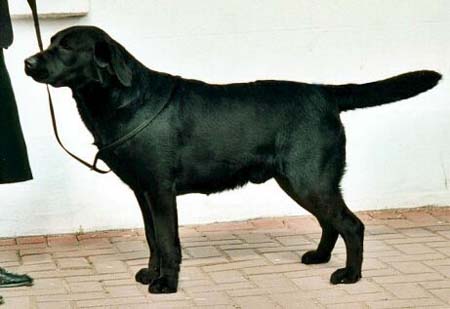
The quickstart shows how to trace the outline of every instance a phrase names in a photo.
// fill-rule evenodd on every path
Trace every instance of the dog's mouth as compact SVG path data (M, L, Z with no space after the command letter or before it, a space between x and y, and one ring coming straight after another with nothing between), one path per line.
M48 70L44 68L44 69L39 66L36 60L32 58L27 58L24 63L25 74L31 77L36 81L39 82L44 83L48 80L49 76L49 74Z
M49 75L47 71L32 71L25 69L25 72L28 76L32 77L36 82L44 83L48 83L47 82Z

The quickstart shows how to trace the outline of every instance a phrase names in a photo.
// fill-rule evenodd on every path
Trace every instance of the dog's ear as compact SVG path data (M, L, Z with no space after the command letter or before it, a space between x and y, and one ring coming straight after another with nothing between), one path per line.
M100 68L107 68L110 73L115 75L119 81L122 85L127 87L131 86L132 76L132 71L127 65L124 54L118 45L111 42L104 41L96 43L94 50L94 58L96 65Z

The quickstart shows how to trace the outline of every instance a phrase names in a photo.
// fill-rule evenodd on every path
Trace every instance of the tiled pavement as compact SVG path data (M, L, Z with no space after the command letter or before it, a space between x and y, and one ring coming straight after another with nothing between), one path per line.
M304 265L299 262L302 253L315 247L320 236L318 225L311 216L251 220L251 221L182 227L183 260L179 293L169 295L150 295L145 287L134 282L134 273L146 264L148 254L142 230L111 231L75 235L22 237L15 239L0 239L0 265L12 271L30 273L35 279L35 286L0 290L6 301L4 308L169 308L349 308L450 308L450 208L428 208L403 211L362 212L358 215L366 223L365 256L362 279L358 284L333 286L328 283L331 272L344 265L345 253L342 241L338 243L331 261L321 265Z

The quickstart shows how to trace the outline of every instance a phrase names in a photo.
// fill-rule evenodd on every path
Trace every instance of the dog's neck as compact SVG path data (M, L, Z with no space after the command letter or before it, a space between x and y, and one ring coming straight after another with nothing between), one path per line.
M132 85L129 87L124 87L118 84L106 86L97 82L94 82L83 85L81 88L73 89L73 96L76 102L79 113L83 121L88 129L94 137L94 145L103 146L117 139L126 128L119 127L121 123L132 118L134 113L138 106L142 105L141 92L138 85Z
M86 126L94 138L94 144L100 147L108 144L123 136L140 123L160 105L164 98L173 78L172 76L153 71L146 68L135 71L137 72L144 72L145 76L134 76L131 86L127 87L121 85L116 81L108 81L107 85L97 82L93 82L85 84L81 87L72 87L73 97L77 103L77 107L81 117Z

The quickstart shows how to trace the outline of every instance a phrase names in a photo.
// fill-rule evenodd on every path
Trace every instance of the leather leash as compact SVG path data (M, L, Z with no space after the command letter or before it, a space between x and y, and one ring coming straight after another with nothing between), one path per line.
M97 165L99 158L100 154L108 150L110 150L116 147L130 139L136 135L140 132L146 127L154 120L170 101L171 95L167 101L155 115L142 123L137 127L125 135L113 142L100 148L94 158L93 165L80 158L68 150L64 145L59 137L55 113L52 98L50 92L49 87L46 83L46 87L48 98L50 111L52 123L54 134L58 143L63 150L69 155L80 163L97 172L103 174L109 173L111 170L106 171L98 168ZM32 11L36 35L40 51L43 52L43 47L36 4L36 0L27 0L30 7Z
M100 148L94 158L93 165L80 158L68 150L63 144L59 136L57 127L55 111L54 110L53 103L48 84L46 84L46 88L48 96L49 105L52 123L54 134L58 143L65 152L73 158L90 169L99 173L104 174L111 172L111 170L106 171L98 168L97 165L101 153L110 150L131 139L152 123L154 119L158 116L171 100L178 86L178 79L177 79L166 102L161 107L152 117L143 122L131 131L116 140L115 141ZM43 52L43 47L36 4L36 0L27 0L32 12L36 35L40 51Z
M104 174L109 173L111 170L106 171L98 168L96 165L97 163L99 154L101 150L98 151L95 157L94 164L91 164L84 160L80 158L67 149L62 142L59 136L58 131L55 112L52 99L49 88L48 84L46 84L46 89L48 97L50 111L52 123L54 134L58 143L63 150L69 155L76 160L87 167L99 173ZM27 0L32 12L35 30L38 43L40 51L43 52L43 47L38 16L36 2L35 0Z

